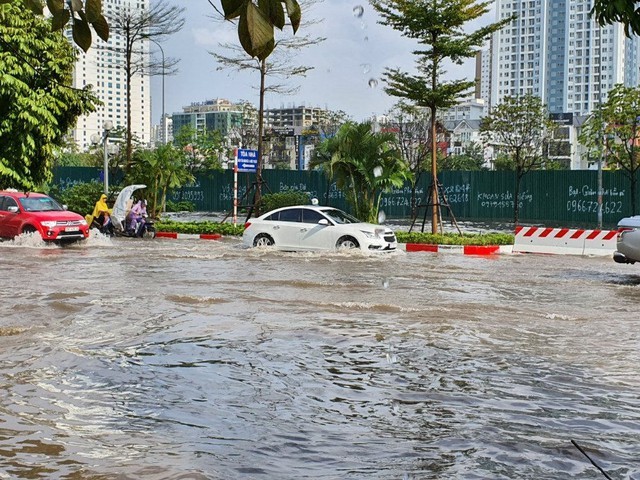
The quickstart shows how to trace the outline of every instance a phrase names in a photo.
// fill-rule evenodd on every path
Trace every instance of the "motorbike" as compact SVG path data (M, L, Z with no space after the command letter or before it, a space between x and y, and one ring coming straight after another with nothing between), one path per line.
M129 222L127 217L132 203L132 196L135 191L147 187L143 184L126 185L119 193L111 211L111 226L101 226L94 218L90 224L92 228L98 228L102 233L125 237L155 238L156 232L154 221L145 215L140 221L142 224L134 232L130 227Z

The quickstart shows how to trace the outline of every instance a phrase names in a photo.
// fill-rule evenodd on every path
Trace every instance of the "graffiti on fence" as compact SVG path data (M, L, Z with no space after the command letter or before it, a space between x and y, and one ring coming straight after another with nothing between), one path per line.
M477 195L477 199L481 208L493 210L508 208L513 209L515 205L514 196L513 192L508 190L504 192L494 192L490 193L486 192L479 192ZM526 190L518 194L518 204L519 208L523 208L527 204L533 204L533 194Z
M470 195L471 187L470 183L459 184L449 185L444 187L444 193L449 204L457 204L468 203L470 200Z
M567 212L574 213L597 213L599 204L598 199L598 190L587 184L580 186L569 185L568 194L569 198L566 205ZM609 197L610 200L602 201L602 213L607 214L623 214L623 204L622 197L625 197L626 190L614 188L602 189L602 195L603 199Z
M61 190L63 191L74 186L79 184L86 183L85 180L79 179L73 179L69 177L65 177L67 178L60 178L57 182Z

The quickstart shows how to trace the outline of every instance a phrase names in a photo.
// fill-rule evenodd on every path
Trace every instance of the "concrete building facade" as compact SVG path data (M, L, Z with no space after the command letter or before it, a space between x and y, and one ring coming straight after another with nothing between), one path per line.
M588 115L600 101L606 100L607 92L616 84L621 83L630 86L638 86L638 37L627 38L620 23L600 28L589 14L593 0L497 0L497 19L503 19L515 14L517 18L493 35L491 51L492 62L490 106L496 106L507 96L531 94L541 97L551 113L572 113L578 115Z
M102 135L104 123L111 120L114 127L127 128L127 100L125 66L124 38L119 34L112 32L107 43L96 37L87 53L80 51L73 75L73 86L77 88L93 85L93 91L103 104L95 112L79 118L76 127L70 135L80 149L87 149L91 144L91 136L95 134ZM151 122L151 103L150 80L148 75L140 74L134 76L131 83L131 113L132 133L144 144L149 144L152 135ZM108 18L124 8L145 10L149 8L149 0L103 0L103 14ZM142 42L141 49L143 55L148 55L149 49L148 42Z

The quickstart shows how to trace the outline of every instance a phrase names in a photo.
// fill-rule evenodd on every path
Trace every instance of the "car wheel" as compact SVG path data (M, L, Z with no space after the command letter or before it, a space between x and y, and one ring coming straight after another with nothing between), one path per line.
M356 249L360 247L359 244L355 238L349 236L345 236L340 238L337 242L336 247L339 249Z
M256 236L253 243L254 247L264 247L276 245L273 239L267 234L261 233Z
M37 232L37 229L34 227L30 225L26 225L22 230L21 234L31 234Z

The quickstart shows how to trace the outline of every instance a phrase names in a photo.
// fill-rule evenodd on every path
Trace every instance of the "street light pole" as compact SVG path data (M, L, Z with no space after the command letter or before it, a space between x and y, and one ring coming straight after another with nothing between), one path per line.
M108 195L109 184L108 175L108 139L109 133L113 128L113 122L109 120L106 120L103 125L103 133L101 138L98 134L94 134L91 136L91 140L94 145L98 145L100 141L102 141L103 153L103 167L104 171L103 175L104 189L104 194Z
M149 40L152 42L160 49L162 57L162 115L161 119L162 135L162 143L165 144L167 143L165 111L165 56L163 48L160 43L150 37Z
M108 171L109 164L108 159L108 138L109 132L113 127L112 121L108 120L104 122L103 143L103 158L104 166L103 164L104 172L104 194L108 195L109 184Z

